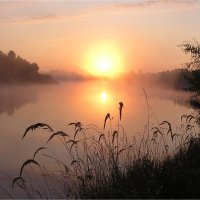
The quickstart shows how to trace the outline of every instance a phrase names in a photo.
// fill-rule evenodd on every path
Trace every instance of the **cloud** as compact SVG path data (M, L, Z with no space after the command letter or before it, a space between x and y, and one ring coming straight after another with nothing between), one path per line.
M161 10L180 9L187 9L193 6L200 6L200 0L138 0L131 0L99 1L95 0L91 1L75 1L47 1L43 0L41 1L35 0L30 1L12 1L4 2L0 1L0 23L39 23L54 22L65 21L69 20L82 19L96 15L104 13L110 13L116 11L126 11L127 9L132 10L139 10L145 8L157 8Z
M35 0L33 1L22 2L20 1L0 2L0 23L38 23L55 22L71 20L84 18L93 14L93 6L89 5L83 1L82 2L82 3L74 1L41 1Z
M6 16L0 15L0 22L3 23L36 23L40 22L41 24L41 22L54 21L58 20L58 16L54 14L44 14L40 13L42 14L37 14L29 16L23 15L17 16L19 15L15 16Z
M196 5L200 5L200 1L198 0L159 0L147 0L149 1L142 0L138 1L140 0L135 1L133 0L131 1L118 1L114 3L109 4L109 2L107 5L105 4L100 7L103 9L111 9L111 8L116 10L135 9L141 8L139 9L145 8L159 6L170 6L168 7L174 6L185 7L190 5L192 6Z

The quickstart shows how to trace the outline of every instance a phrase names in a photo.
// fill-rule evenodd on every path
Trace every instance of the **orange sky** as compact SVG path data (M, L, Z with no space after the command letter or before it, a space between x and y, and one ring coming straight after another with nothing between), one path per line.
M0 50L6 52L11 49L15 51L20 56L32 62L38 63L41 71L56 69L62 69L72 71L80 71L92 73L93 67L91 63L94 61L89 61L89 57L99 57L93 53L100 54L105 50L112 58L113 67L116 67L119 72L126 72L132 70L137 71L140 69L151 72L177 68L188 59L177 46L184 41L189 41L195 38L198 40L200 31L199 21L200 17L200 2L196 0L187 1L185 0L176 0L148 1L140 0L86 1L82 0L64 1L41 1L33 0L31 1L0 1ZM102 47L101 53L97 51ZM104 43L105 49L102 48ZM110 46L108 50L106 46Z

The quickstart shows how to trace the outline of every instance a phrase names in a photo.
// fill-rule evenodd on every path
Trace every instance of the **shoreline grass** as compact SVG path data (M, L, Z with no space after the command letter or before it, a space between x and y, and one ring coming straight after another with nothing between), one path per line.
M156 126L151 127L148 114L148 119L144 133L138 137L134 136L132 140L128 139L120 120L123 115L122 111L124 103L120 102L119 107L119 115L116 130L113 126L113 117L108 113L105 118L103 131L94 124L84 125L80 122L73 122L68 124L72 129L74 133L71 135L63 131L54 131L52 127L43 123L37 123L28 127L22 137L23 140L27 139L31 139L32 132L36 129L44 129L50 133L45 145L35 150L32 156L23 163L17 177L12 180L10 186L13 188L8 191L2 186L3 190L12 197L12 191L20 193L22 198L44 198L49 199L56 198L61 199L65 198L92 199L103 199L166 198L200 198L200 145L199 116L185 115L181 116L182 125L179 129L175 129L168 121L164 121ZM54 142L56 138L63 145L65 154L69 162L63 161L61 156L56 155L53 150L48 147L48 143ZM54 170L47 164L46 159L54 163ZM147 100L148 113L150 108Z

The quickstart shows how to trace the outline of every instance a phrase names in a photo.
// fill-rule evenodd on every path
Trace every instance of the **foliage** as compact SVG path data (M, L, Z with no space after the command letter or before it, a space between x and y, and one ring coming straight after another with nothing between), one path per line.
M10 51L6 54L0 51L0 72L1 70L0 77L0 83L22 83L27 82L34 83L32 82L41 83L55 83L55 82L51 76L47 74L40 74L39 71L39 66L35 63L31 63L24 59L19 56L16 55L14 51Z
M196 93L196 94L192 96L191 97L189 101L192 107L196 109L200 109L200 103L199 99L200 89L200 45L198 41L194 40L191 42L185 42L179 46L185 54L189 54L190 56L190 61L184 64L185 67L191 71L191 73L189 74L184 73L185 78L187 79L190 84L189 90L197 92Z
M194 40L191 42L185 42L180 45L179 46L185 54L189 54L190 56L190 62L185 63L185 67L191 70L193 70L200 69L200 45L198 41Z

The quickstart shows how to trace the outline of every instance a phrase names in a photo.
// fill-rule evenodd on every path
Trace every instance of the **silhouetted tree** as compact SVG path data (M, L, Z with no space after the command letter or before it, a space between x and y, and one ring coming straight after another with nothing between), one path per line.
M190 100L190 104L196 109L200 109L200 44L198 41L194 40L191 42L185 42L179 46L185 54L189 54L190 56L190 61L184 64L184 65L187 69L191 71L191 73L189 74L185 74L186 79L187 78L191 85L190 90L195 91L196 91L196 94L193 95Z
M16 55L14 51L10 50L8 54L8 56L9 58L14 60L16 57Z
M181 47L182 51L186 54L189 54L190 56L190 62L185 63L185 67L191 70L195 70L200 69L200 43L198 41L194 40L191 42L185 42L182 44L178 46Z
M10 50L7 55L1 51L0 52L0 82L3 83L17 83L28 82L51 83L55 82L55 81L50 75L42 74L39 73L39 66L35 63L31 63L17 55L14 51Z

